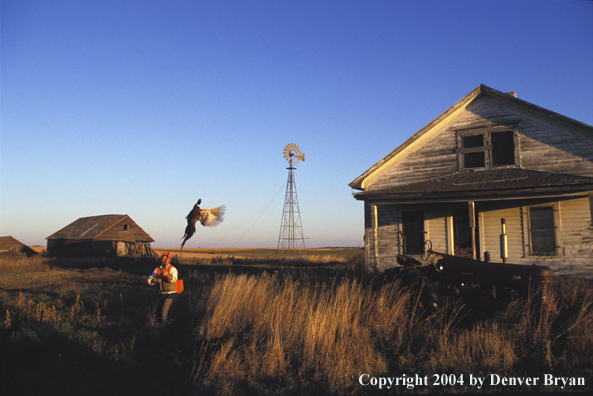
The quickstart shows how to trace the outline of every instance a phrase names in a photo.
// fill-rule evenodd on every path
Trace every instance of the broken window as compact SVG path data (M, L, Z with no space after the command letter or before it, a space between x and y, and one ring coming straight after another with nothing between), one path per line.
M476 168L485 167L484 135L480 134L481 135L474 135L464 136L462 141L464 149L473 149L477 148L479 151L472 151L464 153L463 158L463 164L464 168Z
M492 167L515 165L515 154L514 133L511 131L506 131L502 132L491 132L492 158Z
M516 145L516 135L514 131L503 127L503 130L490 130L487 128L479 128L481 129L461 131L458 132L458 148L457 152L460 157L460 165L461 169L491 168L497 167L518 165L518 151ZM494 129L501 129L499 126Z

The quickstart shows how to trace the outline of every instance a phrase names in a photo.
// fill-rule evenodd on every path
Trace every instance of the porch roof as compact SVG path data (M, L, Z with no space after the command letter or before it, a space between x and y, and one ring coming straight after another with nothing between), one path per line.
M515 168L466 171L459 172L443 177L421 182L393 186L385 189L364 191L353 195L358 200L363 200L428 201L446 201L467 200L484 198L501 199L548 196L577 193L593 190L593 178L588 177Z

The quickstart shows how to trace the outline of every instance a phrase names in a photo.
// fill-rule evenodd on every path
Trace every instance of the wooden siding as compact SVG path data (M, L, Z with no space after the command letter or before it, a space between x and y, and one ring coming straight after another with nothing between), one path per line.
M480 257L484 258L484 251L490 252L491 262L502 262L500 255L501 219L505 218L506 224L506 233L508 240L508 263L516 263L522 260L525 256L523 237L523 221L521 207L512 207L508 208L502 208L482 210L479 222L481 221L479 234L481 235L480 246Z
M455 119L436 127L413 143L409 148L398 155L399 159L386 165L366 181L365 191L424 181L448 175L459 170L457 155L457 131L484 127L488 125L505 125L516 128L519 138L519 146L520 166L529 169L593 177L593 136L569 127L564 128L557 123L546 123L541 115L517 111L510 105L493 98L487 97L478 99Z
M377 231L377 258L378 264L376 268L379 272L398 265L396 260L398 255L403 254L403 249L401 237L402 212L407 211L423 210L421 206L377 205L378 224ZM425 238L430 240L435 251L447 252L449 248L448 241L448 211L442 208L433 207L424 212L425 221L424 226L426 234ZM365 239L366 243L365 248L367 266L370 270L375 270L375 243L372 219L372 205L367 203L365 207ZM419 260L420 255L411 255Z
M80 218L47 238L47 254L58 256L80 256L113 257L125 256L134 257L151 256L150 243L153 239L146 233L127 215L103 215Z
M593 230L588 198L583 197L578 199L563 201L560 203L561 213L561 232L563 256L570 259L570 261L576 264L592 264L593 259Z
M446 134L440 134L439 139L432 139L418 145L406 155L406 158L396 164L386 167L375 179L370 179L367 183L366 191L374 189L378 189L416 182L418 182L447 175L457 171L457 157L455 152L456 144L456 135Z
M581 176L593 176L593 158L588 158L593 150L593 143L587 139L577 139L577 136L558 129L551 128L540 124L528 122L521 124L519 132L522 162L523 168L554 172L571 174ZM559 137L565 141L558 141ZM564 142L571 142L568 145Z
M544 256L530 255L528 213L530 207L542 205L540 201L522 202L514 207L491 209L484 209L480 214L481 258L485 250L490 252L492 262L501 262L499 238L501 232L500 219L506 218L506 231L508 238L509 263L522 264L532 264L549 266L558 274L572 274L593 276L593 227L591 223L591 211L587 197L556 201L549 201L546 205L553 205L556 211L557 242L559 247L557 255Z
M147 237L146 233L128 217L120 221L106 230L95 239L98 240L113 241L136 242L138 241L147 242L151 241ZM127 230L124 230L124 224L127 225Z
M562 240L561 255L561 261L553 259L551 263L544 265L549 265L561 274L593 274L593 228L591 220L591 213L589 205L589 201L587 197L579 198L560 202L561 242Z
M477 206L478 216L478 233L479 257L483 259L485 250L490 252L491 262L502 262L500 251L501 218L505 219L509 253L508 264L533 264L550 266L558 274L593 274L593 229L588 196L558 201L549 200L545 205L554 205L558 209L558 242L561 247L557 256L533 256L529 254L529 235L527 213L529 207L542 205L542 200L532 200L512 202L482 202ZM451 244L453 230L450 210L459 209L459 205L451 204L440 207L433 205L377 205L378 223L377 231L378 263L377 270L381 271L397 265L396 257L402 253L400 234L402 212L424 209L426 238L431 241L433 250L446 253L453 253ZM367 265L370 270L375 270L374 237L370 211L372 206L367 202L365 206L369 220L365 224L366 255Z
M6 237L0 237L0 253L12 252L25 254L29 256L34 255L37 253L35 251L26 245L20 242L11 236Z
M20 252L22 248L26 246L23 244L11 237L6 237L0 244L0 251L9 251Z
M515 168L587 177L593 177L593 129L589 126L492 90L482 86L478 95L476 90L425 127L351 183L352 187L372 193L361 199L376 199L381 201L373 202L365 201L365 231L367 264L371 270L377 260L378 271L396 265L396 256L402 253L401 234L402 211L424 210L426 239L430 240L435 251L454 253L452 210L459 210L466 202L447 202L447 193L442 195L443 204L434 203L437 198L431 196L429 204L420 204L414 197L389 202L389 194L381 190L414 183L430 183L433 179L454 175L461 170L459 161L463 154L459 149L458 137L470 131L492 131L492 127L514 131L516 152ZM474 196L477 215L477 254L481 259L488 250L492 262L501 262L500 251L501 217L505 219L508 241L509 263L548 265L558 274L587 273L593 276L593 227L592 222L593 200L585 196L568 198L557 191L543 192L529 200L523 192L512 200L514 188L509 187L508 201L496 201L493 195ZM556 255L538 256L530 254L529 207L543 203L553 205L556 228ZM377 204L377 224L374 224L373 205ZM536 187L546 188L552 185L541 181ZM559 176L558 186L571 186L569 182L563 184ZM579 194L583 189L573 189L570 193ZM416 199L428 201L418 193ZM480 171L489 172L486 167ZM461 175L471 175L462 171Z
M377 237L378 255L379 261L377 269L381 270L396 265L396 259L399 253L399 236L401 217L401 213L392 205L379 205L377 208L378 222Z
M57 239L48 239L47 244L47 254L54 256L96 256L96 253L94 249L92 240L79 240Z
M426 230L427 234L427 238L432 244L432 249L439 252L447 253L449 250L447 234L448 233L447 220L450 212L442 208L436 208L432 209L428 208L426 212L427 221L428 225Z

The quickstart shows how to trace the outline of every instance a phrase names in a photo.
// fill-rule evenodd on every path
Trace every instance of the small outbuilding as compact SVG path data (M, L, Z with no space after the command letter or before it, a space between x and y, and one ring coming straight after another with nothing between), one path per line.
M112 214L80 218L46 238L47 242L47 254L55 256L83 256L106 257L152 257L152 251L150 245L154 240L127 215L120 215Z
M0 253L14 252L15 253L21 253L25 254L29 256L37 254L33 249L17 240L11 236L4 236L0 238Z
M356 191L354 198L364 202L365 214L366 261L369 270L382 271L397 264L396 257L403 254L422 259L430 247L434 251L477 259L518 264L543 264L563 274L593 274L593 127L522 100L514 92L505 93L480 85L349 184ZM509 241L503 246L501 240Z

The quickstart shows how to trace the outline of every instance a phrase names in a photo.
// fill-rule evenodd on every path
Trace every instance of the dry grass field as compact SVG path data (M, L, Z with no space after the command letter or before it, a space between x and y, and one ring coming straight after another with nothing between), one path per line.
M214 262L229 258L254 261L267 261L297 259L304 259L309 262L319 263L324 262L331 262L344 263L350 260L361 252L361 248L321 248L299 249L297 253L290 250L267 248L190 248L176 249L154 248L153 251L159 255L166 251L179 260L182 261L187 259L209 259ZM205 260L200 261L205 264Z
M1 394L39 395L161 395L166 394L205 395L393 394L592 391L593 375L593 290L591 281L572 278L555 280L554 299L557 309L544 320L529 301L516 300L503 309L484 315L457 306L428 317L417 315L411 295L396 283L379 288L373 287L373 278L360 272L360 250L333 249L299 258L272 258L269 251L186 249L173 260L187 286L172 310L173 324L161 328L153 318L157 294L145 281L156 264L156 260L53 259L42 257L0 256L0 340L2 344ZM493 374L505 378L540 377L540 383L522 386L497 384L479 388L469 383L469 375L485 377ZM428 385L400 386L379 390L372 381L404 376L428 376ZM543 374L584 380L585 385L544 385ZM434 375L464 376L464 383L434 386ZM362 374L368 374L363 385L359 382Z

